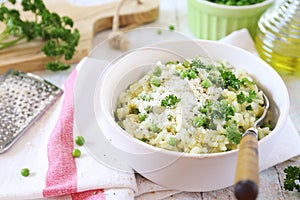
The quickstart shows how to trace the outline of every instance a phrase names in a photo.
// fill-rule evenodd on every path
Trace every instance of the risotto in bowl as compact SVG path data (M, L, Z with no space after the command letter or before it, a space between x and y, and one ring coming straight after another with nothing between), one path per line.
M241 137L245 130L253 126L254 122L259 118L264 110L264 103L263 92L271 99L271 108L268 116L258 128L259 138L259 158L260 170L265 169L264 158L273 147L279 134L283 134L281 130L287 119L289 106L289 99L286 87L278 74L268 65L256 56L238 48L212 41L184 41L160 43L153 46L135 50L119 58L106 69L98 83L95 98L95 110L98 123L108 141L120 151L120 155L124 161L137 172L152 181L168 188L186 191L209 191L224 188L234 184L237 151Z

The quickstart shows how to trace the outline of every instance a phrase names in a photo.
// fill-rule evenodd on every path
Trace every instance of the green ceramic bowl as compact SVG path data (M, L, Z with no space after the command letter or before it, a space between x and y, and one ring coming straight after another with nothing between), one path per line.
M189 27L191 31L197 38L213 40L217 40L227 35L233 31L238 30L244 28L248 29L252 37L256 35L257 23L260 17L265 11L268 8L273 4L274 0L267 0L263 2L251 5L245 6L231 6L214 3L204 0L188 0L188 21Z

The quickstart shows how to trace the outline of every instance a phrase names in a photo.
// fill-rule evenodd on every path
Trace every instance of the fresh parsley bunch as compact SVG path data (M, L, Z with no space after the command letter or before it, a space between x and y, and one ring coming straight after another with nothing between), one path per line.
M60 17L57 13L49 11L42 0L22 0L21 3L24 11L34 13L34 20L31 21L22 19L18 10L9 8L5 6L5 3L1 3L0 10L0 22L5 23L5 29L0 34L0 50L11 46L22 40L30 41L39 38L43 39L45 43L41 50L43 51L46 56L55 58L55 61L53 61L46 63L46 68L53 71L66 70L71 66L62 63L61 60L71 60L75 52L75 49L78 44L80 36L78 29L73 29L73 20L66 16ZM8 0L11 4L15 4L17 0Z

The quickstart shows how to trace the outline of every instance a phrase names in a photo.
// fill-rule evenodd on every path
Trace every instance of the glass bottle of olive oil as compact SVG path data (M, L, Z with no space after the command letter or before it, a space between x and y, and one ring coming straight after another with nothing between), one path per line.
M259 53L260 57L272 66L277 71L282 74L287 74L300 75L300 0L284 0L281 4L276 4L264 13L261 17L258 23L258 29L257 34L255 40L256 47Z

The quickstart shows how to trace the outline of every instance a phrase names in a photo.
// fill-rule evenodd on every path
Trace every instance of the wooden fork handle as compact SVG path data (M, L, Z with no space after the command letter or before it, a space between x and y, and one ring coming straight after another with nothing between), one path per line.
M253 200L257 198L258 192L259 177L258 158L258 142L257 138L255 134L246 132L242 138L239 148L237 165L236 170L235 184L234 189L235 195L238 200Z

